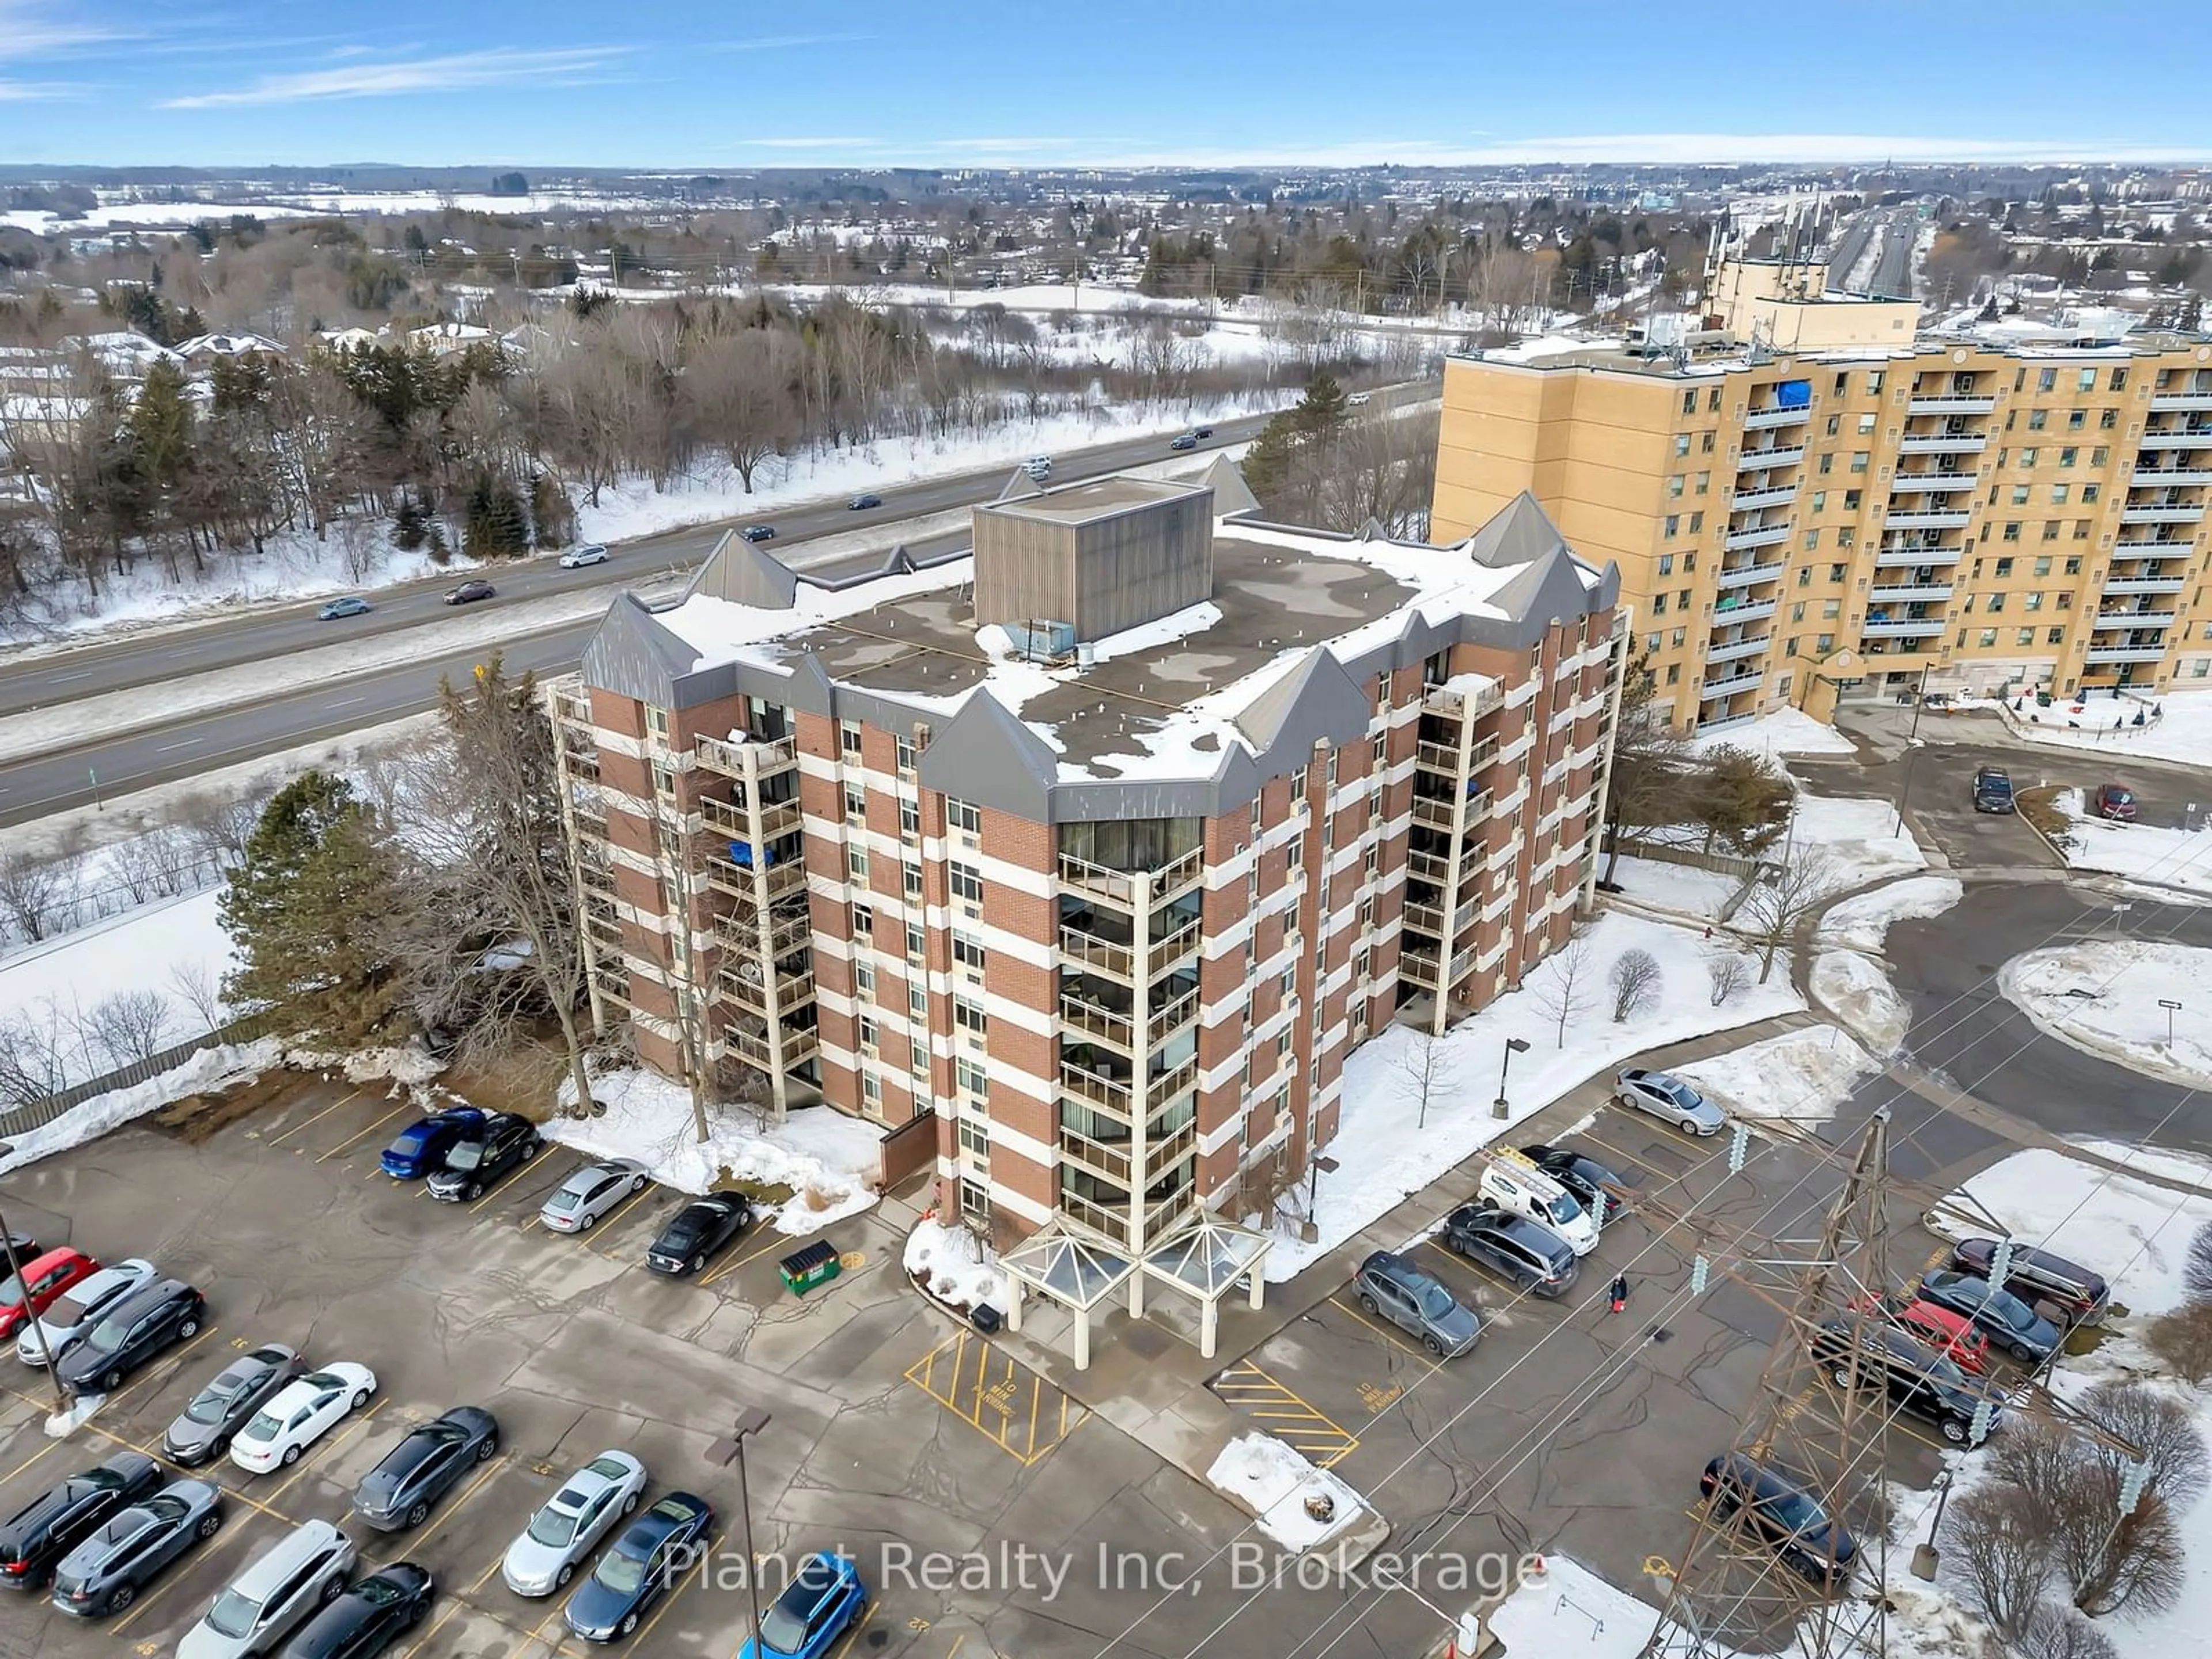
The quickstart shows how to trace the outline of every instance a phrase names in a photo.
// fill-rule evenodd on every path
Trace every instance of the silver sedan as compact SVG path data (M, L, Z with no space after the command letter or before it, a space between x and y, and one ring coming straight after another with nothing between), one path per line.
M650 1177L645 1165L634 1160L617 1158L593 1163L578 1169L544 1201L538 1217L547 1230L571 1234L588 1230L625 1200L644 1189Z
M1632 1067L1618 1073L1616 1099L1623 1105L1648 1113L1690 1134L1702 1138L1715 1134L1726 1125L1723 1110L1686 1082L1663 1072Z
M641 1462L626 1452L610 1450L603 1452L564 1481L556 1495L541 1506L508 1549L501 1565L504 1581L517 1595L542 1598L568 1584L584 1559L617 1520L635 1511L647 1478Z

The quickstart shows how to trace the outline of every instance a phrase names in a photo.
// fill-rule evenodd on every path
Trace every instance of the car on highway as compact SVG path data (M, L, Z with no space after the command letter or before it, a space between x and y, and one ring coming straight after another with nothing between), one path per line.
M698 1274L713 1257L750 1230L755 1217L750 1200L741 1193L713 1193L684 1206L672 1218L648 1249L646 1265L653 1272L672 1277Z
M1717 1133L1727 1122L1723 1110L1686 1082L1663 1072L1643 1068L1627 1068L1617 1074L1615 1099L1620 1104L1649 1114L1690 1134L1701 1138Z
M205 1320L206 1306L203 1294L192 1285L172 1278L149 1280L112 1305L58 1364L55 1373L61 1384L76 1394L113 1393L129 1376L172 1347L198 1336Z
M1348 407L1359 407L1366 405L1370 400L1370 394L1365 392L1354 392L1345 399Z
M544 1144L534 1122L514 1113L495 1113L457 1139L446 1152L442 1166L431 1173L427 1182L430 1197L446 1202L472 1202L501 1181L536 1158Z
M1576 1196L1601 1225L1610 1222L1626 1205L1620 1191L1630 1183L1605 1164L1571 1147L1537 1143L1522 1146L1522 1154Z
M456 1107L434 1113L415 1121L401 1131L381 1155L380 1164L385 1175L398 1180L417 1180L441 1164L447 1151L466 1133L481 1126L487 1114L475 1107Z
M749 543L760 543L775 539L778 532L773 526L763 524L756 524L745 526L740 532L742 538Z
M2100 817L2111 822L2134 823L2137 814L2136 797L2131 788L2117 782L2107 782L2100 786L2094 799L2094 810Z
M1439 1359L1456 1357L1473 1349L1481 1334L1478 1314L1460 1304L1440 1282L1395 1253L1376 1250L1364 1261L1354 1278L1358 1300L1364 1310L1403 1328Z
M1194 428L1191 434L1194 438L1201 441L1212 438L1215 430L1210 426L1200 426Z
M870 1595L854 1561L838 1553L820 1552L808 1560L762 1618L758 1632L741 1648L738 1659L822 1659L836 1650L848 1632L855 1630L866 1614Z
M586 1641L606 1643L633 1633L654 1601L674 1590L704 1549L713 1526L713 1509L704 1499L680 1490L665 1495L629 1526L565 1604L562 1614L569 1630Z
M501 1577L510 1589L525 1597L543 1597L567 1585L592 1550L618 1520L635 1510L647 1480L644 1466L629 1453L609 1449L580 1468L537 1510L502 1557Z
M1185 433L1176 437L1170 441L1169 447L1173 451L1187 451L1196 448L1199 440L1195 434Z
M349 593L342 599L333 599L315 613L316 622L337 622L341 617L365 617L376 607L356 594Z
M1443 1224L1443 1241L1453 1252L1486 1267L1530 1294L1547 1299L1557 1298L1571 1287L1578 1275L1578 1262L1574 1250L1565 1240L1534 1221L1494 1206L1471 1203L1455 1209Z
M1699 1490L1716 1516L1734 1517L1791 1568L1814 1583L1836 1589L1849 1578L1858 1552L1857 1542L1842 1521L1830 1517L1804 1478L1778 1465L1760 1463L1744 1453L1731 1452L1711 1458L1699 1479Z
M459 1407L409 1431L361 1481L351 1496L354 1510L368 1524L381 1531L398 1531L421 1525L432 1507L475 1464L489 1461L498 1452L499 1426L492 1413L475 1407Z
M477 579L466 581L443 594L443 604L455 605L495 598L495 587L489 581Z
M634 1160L616 1158L585 1165L574 1171L544 1201L539 1212L540 1223L550 1231L566 1233L586 1231L629 1198L644 1190L650 1177L644 1165Z
M379 1381L371 1369L354 1362L338 1361L294 1379L271 1398L233 1438L229 1455L234 1464L250 1474L264 1474L295 1463L306 1449L354 1412L365 1408L377 1390Z
M265 1549L217 1595L206 1613L185 1633L174 1650L176 1659L247 1659L247 1656L266 1654L317 1608L343 1594L357 1556L350 1538L329 1521L316 1519L299 1524Z
M1970 1320L1999 1347L2025 1365L2039 1365L2054 1354L2063 1338L2060 1328L2014 1294L1994 1286L1983 1279L1947 1268L1924 1273L1918 1291L1920 1297Z
M1982 767L1974 773L1972 783L1972 803L1976 812L2011 813L2016 810L2014 788L2008 772L2001 768Z
M76 1342L84 1338L109 1310L142 1285L156 1277L153 1263L135 1257L103 1268L82 1279L64 1295L52 1302L39 1320L25 1322L19 1332L15 1351L20 1363L33 1365L45 1365L49 1356L58 1363Z
M31 1317L43 1313L78 1283L100 1270L100 1263L82 1252L64 1246L39 1255L16 1251L16 1260L22 1264L21 1278L11 1273L0 1289L0 1340L18 1335Z
M435 1583L431 1572L414 1563L403 1561L382 1568L354 1582L313 1616L283 1649L278 1659L371 1659L389 1650L398 1637L422 1622L431 1608Z
M606 562L610 556L609 550L603 544L595 543L579 544L565 551L560 556L558 562L561 568L577 568Z
M105 1461L51 1487L0 1522L0 1586L32 1591L45 1587L60 1562L110 1516L155 1493L163 1485L161 1467L152 1458L135 1451L120 1451Z
M1894 1407L1934 1425L1946 1441L1960 1446L1970 1443L1978 1408L1985 1401L1990 1406L1990 1426L1994 1426L2004 1402L2002 1393L1970 1381L1957 1365L1896 1328L1864 1326L1856 1364L1850 1358L1850 1328L1844 1321L1829 1321L1815 1330L1809 1346L1814 1361L1829 1369L1831 1379L1839 1389L1882 1387Z
M871 493L863 493L854 496L848 501L848 510L866 510L882 507L881 497Z
M270 1344L246 1352L228 1362L196 1395L163 1433L162 1454L184 1467L196 1467L223 1455L238 1431L253 1419L264 1403L306 1370L306 1360L288 1345Z
M2013 1244L2000 1287L2052 1310L2067 1323L2095 1325L2103 1318L2110 1305L2111 1289L2105 1277L2075 1262L2030 1245ZM1954 1243L1948 1265L1954 1269L1997 1283L1996 1261L2001 1243L1994 1238L1971 1236Z
M55 1571L50 1601L58 1609L80 1618L116 1615L131 1606L143 1589L193 1546L214 1537L222 1523L221 1493L210 1482L185 1478L173 1482L143 1500L114 1512L64 1559Z

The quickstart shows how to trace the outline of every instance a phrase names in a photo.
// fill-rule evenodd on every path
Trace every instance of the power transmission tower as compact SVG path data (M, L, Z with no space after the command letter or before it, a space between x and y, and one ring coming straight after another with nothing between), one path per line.
M1788 1271L1795 1280L1787 1298L1775 1297L1785 1315L1728 1455L1802 1486L1857 1540L1857 1559L1843 1571L1833 1559L1837 1531L1807 1538L1808 1553L1828 1559L1792 1564L1752 1523L1746 1510L1721 1499L1700 1505L1687 1548L1662 1577L1670 1577L1665 1607L1643 1653L1645 1659L1727 1659L1739 1652L1795 1654L1803 1659L1879 1658L1884 1650L1887 1520L1881 1478L1890 1408L1886 1389L1832 1388L1833 1376L1877 1376L1887 1318L1879 1299L1887 1290L1884 1196L1891 1119L1887 1107L1867 1126L1818 1239L1802 1258L1743 1264ZM1833 1584L1815 1572L1829 1568Z

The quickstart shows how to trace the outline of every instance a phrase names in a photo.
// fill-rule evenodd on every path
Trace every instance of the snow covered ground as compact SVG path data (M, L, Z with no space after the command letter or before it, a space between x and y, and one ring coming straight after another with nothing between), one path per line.
M1831 1012L1878 1056L1891 1056L1901 1048L1910 1023L1909 1011L1878 963L1855 951L1830 951L1818 956L1812 969L1811 987L1815 1000Z
M1823 943L1878 956L1884 950L1887 929L1897 921L1936 917L1957 903L1964 892L1958 879L1946 876L1910 878L1844 900L1831 907L1822 917L1819 933Z
M1793 824L1773 856L1784 856L1784 848L1817 847L1823 850L1832 863L1839 887L1856 887L1889 876L1926 869L1929 861L1907 826L1900 828L1894 804L1875 798L1819 796L1800 787Z
M1004 1311L1011 1305L1006 1279L990 1245L965 1227L951 1226L926 1217L908 1237L902 1256L905 1271L922 1280L932 1297L963 1313L979 1305L989 1305Z
M1546 1573L1540 1580L1524 1581L1491 1615L1487 1626L1514 1659L1638 1659L1659 1620L1658 1609L1562 1556L1546 1557Z
M1644 903L1705 920L1717 920L1743 884L1741 877L1624 854L1618 861L1613 878L1627 897Z
M1764 986L1753 983L1720 1008L1711 1006L1705 962L1709 951L1732 949L1724 940L1705 941L1700 932L1608 910L1580 936L1585 958L1565 1019L1559 1018L1559 994L1566 955L1560 952L1528 975L1523 986L1454 1028L1439 1042L1439 1061L1424 1121L1419 1086L1406 1067L1429 1038L1395 1024L1355 1051L1346 1064L1339 1133L1324 1150L1340 1166L1318 1178L1317 1239L1306 1243L1291 1229L1279 1230L1264 1270L1270 1281L1285 1281L1586 1079L1650 1048L1748 1024L1803 1006L1783 971ZM1650 951L1662 969L1662 988L1649 1008L1614 1024L1607 975L1625 951ZM1509 1083L1510 1118L1492 1115L1506 1039L1525 1040L1530 1049L1514 1056Z
M2203 988L2212 982L2212 951L2160 941L2115 939L2083 940L2023 954L2006 963L1999 974L2000 988L2041 1030L2086 1052L2194 1088L2212 1089L2212 999ZM2159 1006L2168 1000L2181 1005L2172 1011Z
M1742 725L1692 738L1692 746L1703 750L1727 747L1759 754L1775 760L1794 754L1851 756L1856 752L1852 742L1842 733L1795 708L1783 708Z
M1207 1470L1208 1483L1254 1511L1261 1532L1294 1552L1312 1549L1349 1528L1369 1511L1365 1501L1338 1476L1314 1466L1288 1443L1266 1433L1252 1432L1239 1436L1224 1448ZM1334 1500L1334 1512L1327 1521L1316 1521L1304 1508L1307 1498L1321 1495Z
M1674 1068L1675 1073L1739 1117L1808 1123L1826 1122L1862 1080L1879 1069L1880 1062L1839 1028L1826 1024L1771 1037L1711 1059Z
M696 1140L690 1092L681 1085L641 1068L603 1073L592 1079L593 1097L606 1108L603 1115L583 1119L558 1115L545 1124L546 1137L592 1157L626 1157L645 1163L659 1183L699 1194L732 1179L791 1187L795 1194L776 1213L776 1226L786 1234L808 1235L876 1204L882 1129L823 1105L793 1111L784 1124L756 1129L750 1113L710 1109L708 1139ZM562 1107L574 1102L573 1087L563 1086Z
M2067 788L2052 797L2052 806L2070 820L2063 848L2069 867L2111 873L2148 883L2180 888L2199 895L2212 896L2212 818L2203 828L2191 831L2142 823L2123 823L2106 821L2089 811L2081 788ZM2212 756L2209 746L2197 757L2201 764Z
M2151 697L2112 699L2108 696L2037 708L2031 701L2008 724L2024 739L2051 747L2108 752L2116 757L2137 757L2200 765L2212 751L2212 689L2191 688ZM2130 723L2139 710L2148 714L2154 708L2160 711L2158 721L2138 727ZM2112 729L2116 717L2124 721L2118 731Z
M246 1081L279 1062L278 1040L264 1038L251 1043L204 1048L170 1070L139 1085L96 1096L65 1111L52 1123L11 1135L12 1152L0 1161L0 1173L83 1144L183 1097Z

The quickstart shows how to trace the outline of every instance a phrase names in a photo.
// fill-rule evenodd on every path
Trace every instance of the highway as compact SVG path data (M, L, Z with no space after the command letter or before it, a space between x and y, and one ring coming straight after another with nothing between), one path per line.
M1908 299L1915 296L1914 250L1921 223L1917 209L1909 205L1867 210L1856 216L1839 235L1828 267L1830 289L1883 298ZM1849 281L1875 238L1880 238L1873 270L1866 281L1854 284Z

